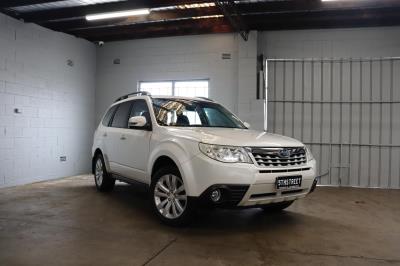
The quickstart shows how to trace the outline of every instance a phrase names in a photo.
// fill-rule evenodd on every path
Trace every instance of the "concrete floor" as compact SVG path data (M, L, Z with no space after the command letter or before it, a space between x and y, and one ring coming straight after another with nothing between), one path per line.
M208 265L400 265L400 190L384 190L320 187L306 199L298 201L281 214L267 214L257 208L239 211L217 210L202 213L192 225L183 229L166 227L160 224L152 212L145 189L141 186L130 186L119 183L111 194L103 194L96 191L91 176L79 176L59 180L0 190L0 265Z

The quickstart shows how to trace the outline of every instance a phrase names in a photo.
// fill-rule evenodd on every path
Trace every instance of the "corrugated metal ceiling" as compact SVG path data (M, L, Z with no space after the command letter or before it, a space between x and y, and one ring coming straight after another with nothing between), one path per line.
M21 13L40 11L56 9L63 8L81 6L86 6L91 5L108 3L115 2L125 2L128 0L65 0L67 1L62 1L52 2L40 4L29 5L10 8L8 9L16 12Z

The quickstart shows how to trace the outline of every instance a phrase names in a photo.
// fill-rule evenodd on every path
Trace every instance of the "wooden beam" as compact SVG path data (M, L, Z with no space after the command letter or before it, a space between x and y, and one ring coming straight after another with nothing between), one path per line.
M203 16L218 15L222 12L216 7L206 7L208 8L194 9L178 9L174 10L152 11L149 15L115 19L107 20L92 21L88 21L84 18L82 18L70 21L53 21L41 23L42 26L50 28L54 30L63 31L69 32L69 31L86 29L95 28L104 28L122 26L134 24L139 23L143 23L161 21L175 20L183 18L187 18Z
M208 19L184 20L179 21L132 25L106 29L94 29L80 30L73 33L76 36L84 38L93 41L109 41L129 39L144 38L166 36L172 36L209 33L218 33L233 32L233 30L229 23L223 18L212 18Z
M92 5L73 7L63 8L52 10L47 10L35 12L30 12L22 15L23 19L28 22L40 23L52 20L65 20L69 19L82 18L89 14L90 14L119 11L124 10L143 8L149 8L162 7L182 4L199 3L204 2L208 2L211 0L129 0L127 1L107 3L103 4Z

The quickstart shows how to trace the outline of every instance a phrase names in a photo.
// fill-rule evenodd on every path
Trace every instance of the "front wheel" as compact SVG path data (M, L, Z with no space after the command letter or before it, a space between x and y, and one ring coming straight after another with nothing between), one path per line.
M115 183L115 179L110 176L106 169L103 156L101 154L97 154L95 158L94 165L94 176L96 187L99 191L106 192L111 191L114 187Z
M261 207L264 211L271 212L278 212L283 210L291 205L294 201L283 201L285 202L273 203L269 204L261 206Z
M151 187L152 204L154 210L161 221L169 225L176 226L182 226L190 222L194 211L194 201L189 197L187 195L183 181L179 172L175 167L163 167L155 173Z

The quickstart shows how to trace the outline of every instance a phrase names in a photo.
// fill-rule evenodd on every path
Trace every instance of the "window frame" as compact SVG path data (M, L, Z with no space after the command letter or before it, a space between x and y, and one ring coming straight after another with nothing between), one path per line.
M129 129L128 123L129 119L129 116L131 112L132 106L132 101L126 101L124 102L118 103L115 110L111 120L110 119L109 127L121 129ZM126 104L130 104L128 113L127 118L127 122L126 127L117 127L113 126L113 123L115 116L117 113L121 105Z
M148 80L142 80L138 82L138 85L137 90L140 91L144 91L146 90L141 90L141 84L144 83L155 83L170 82L172 85L172 95L164 95L167 96L177 96L175 95L176 89L176 83L179 82L183 82L202 81L206 81L208 84L207 92L208 96L207 97L209 96L210 86L210 79L208 78L204 78L200 79L191 79L173 80L152 80L154 81Z
M126 129L137 130L141 130L152 131L153 126L152 121L151 115L152 109L150 109L150 106L147 100L143 99L132 99L134 100L130 100L131 104L129 113L128 118L128 128ZM129 120L132 116L131 117L132 112L135 102L140 102L138 101L143 101L147 107L147 108L149 115L150 120L148 122L147 120L147 125L143 127L129 127Z
M102 116L101 124L106 127L110 127L112 121L114 117L114 115L117 109L118 109L118 105L112 105L112 106L108 108L103 117ZM104 124L104 120L106 117L111 111L111 114L108 120L108 123Z

